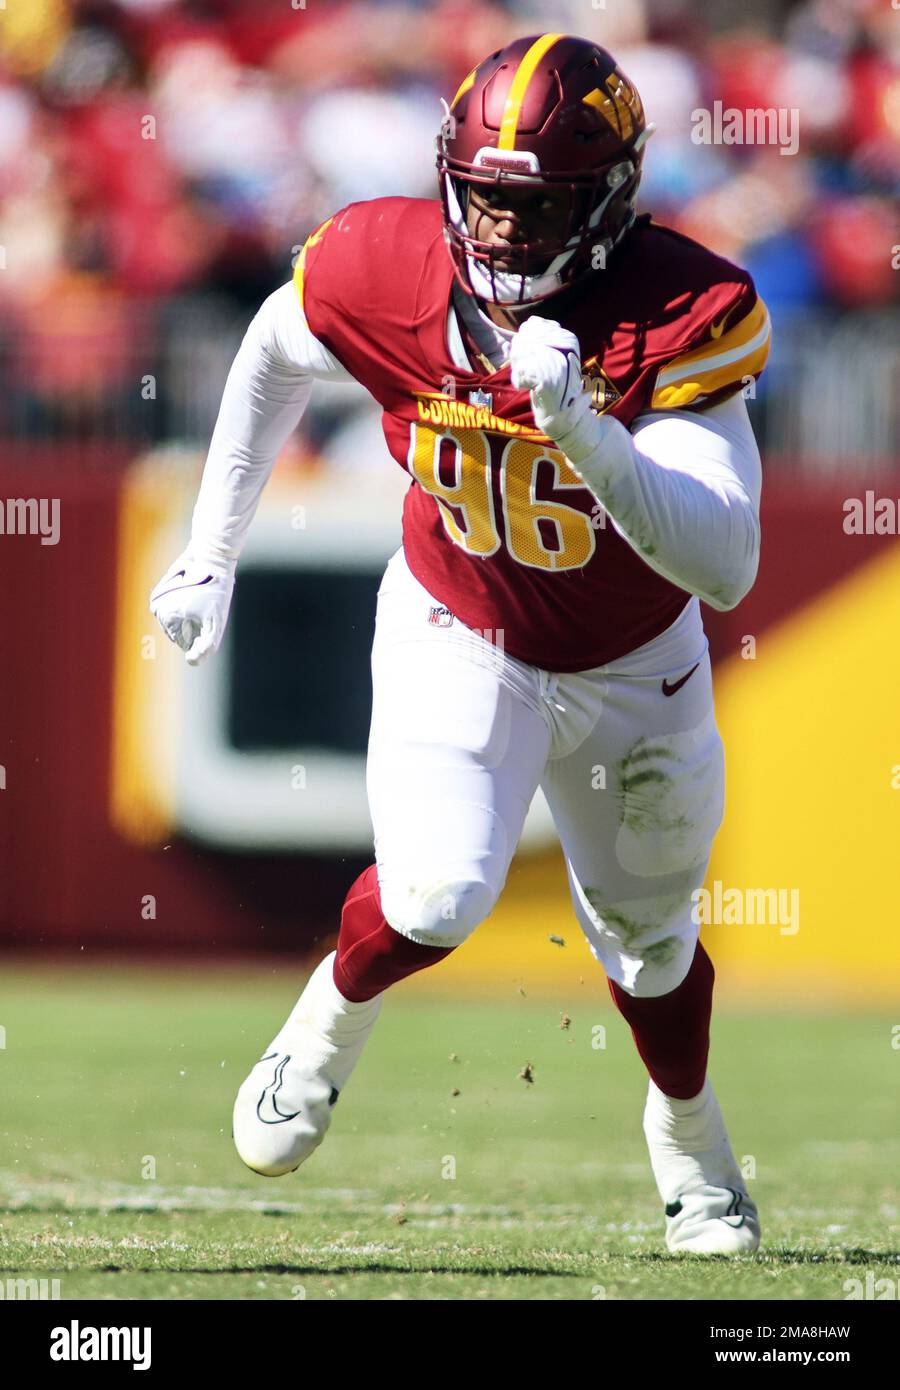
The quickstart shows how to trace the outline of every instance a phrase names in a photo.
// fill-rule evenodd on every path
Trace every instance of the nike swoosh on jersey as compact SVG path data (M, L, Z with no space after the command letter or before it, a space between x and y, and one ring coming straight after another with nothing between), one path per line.
M688 673L675 682L670 682L665 678L662 683L662 692L665 696L670 697L683 687L698 668L700 663L698 662Z

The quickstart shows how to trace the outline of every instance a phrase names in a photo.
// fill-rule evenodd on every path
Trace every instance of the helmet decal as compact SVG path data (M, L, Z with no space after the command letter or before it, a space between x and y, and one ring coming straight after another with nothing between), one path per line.
M514 150L515 146L516 133L521 114L523 101L529 84L541 60L551 47L563 36L558 34L546 34L536 40L527 51L518 66L507 96L500 128L498 143L498 149Z

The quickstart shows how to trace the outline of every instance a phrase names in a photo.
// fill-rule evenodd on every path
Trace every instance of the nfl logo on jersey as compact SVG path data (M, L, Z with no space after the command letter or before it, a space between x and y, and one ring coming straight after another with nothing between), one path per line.
M474 389L469 392L469 403L477 407L488 409L492 409L493 401L493 397L492 393L483 391L479 389Z
M451 626L453 620L453 616L449 609L443 606L434 606L430 608L428 621L432 625L443 627Z

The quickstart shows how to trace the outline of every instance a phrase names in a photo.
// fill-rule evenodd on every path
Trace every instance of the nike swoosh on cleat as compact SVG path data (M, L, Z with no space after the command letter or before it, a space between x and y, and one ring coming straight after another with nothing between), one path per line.
M688 673L675 682L670 682L665 678L662 683L662 692L665 696L670 697L683 687L693 674L699 668L699 661Z
M275 1124L287 1122L295 1118L300 1112L285 1113L280 1111L275 1097L283 1082L283 1072L285 1067L290 1060L290 1054L285 1054L276 1065L272 1081L264 1088L257 1105L257 1115L261 1122L267 1124ZM260 1061L270 1061L279 1055L275 1053L263 1057Z
M727 1189L731 1192L732 1198L728 1213L719 1219L736 1229L744 1225L745 1219L744 1214L739 1214L741 1206L743 1194L733 1189Z
M728 1213L721 1217L717 1218L736 1230L745 1225L745 1215L739 1213L743 1198L743 1194L733 1189L727 1189L731 1194L731 1200ZM672 1202L665 1205L665 1216L670 1219L679 1215L683 1209L683 1204L679 1197Z

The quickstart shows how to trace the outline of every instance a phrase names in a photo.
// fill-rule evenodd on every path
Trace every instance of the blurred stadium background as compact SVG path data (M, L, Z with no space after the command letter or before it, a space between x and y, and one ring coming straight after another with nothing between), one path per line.
M885 1005L898 999L900 908L900 553L896 536L845 533L844 501L867 493L898 500L900 110L900 12L886 0L716 0L567 0L410 3L274 0L7 0L0 12L0 496L60 498L59 544L8 534L0 542L3 675L0 691L0 937L7 948L65 961L318 957L331 943L345 889L371 856L362 771L370 694L368 653L379 570L398 543L403 476L386 454L376 408L361 387L320 387L268 490L241 570L230 636L218 659L192 672L154 630L146 593L181 545L226 372L243 330L265 295L291 277L292 259L312 228L346 202L391 193L432 196L440 102L479 58L517 35L558 29L594 38L615 52L658 128L646 155L642 207L750 268L774 318L775 352L750 408L765 460L763 561L757 587L735 613L707 615L728 764L728 817L715 849L709 882L800 892L799 932L765 924L708 928L724 1000ZM500 908L460 953L408 989L558 990L594 968L569 914L563 867L545 811L536 802ZM785 107L799 111L800 149L693 144L690 112L718 100L734 109Z

